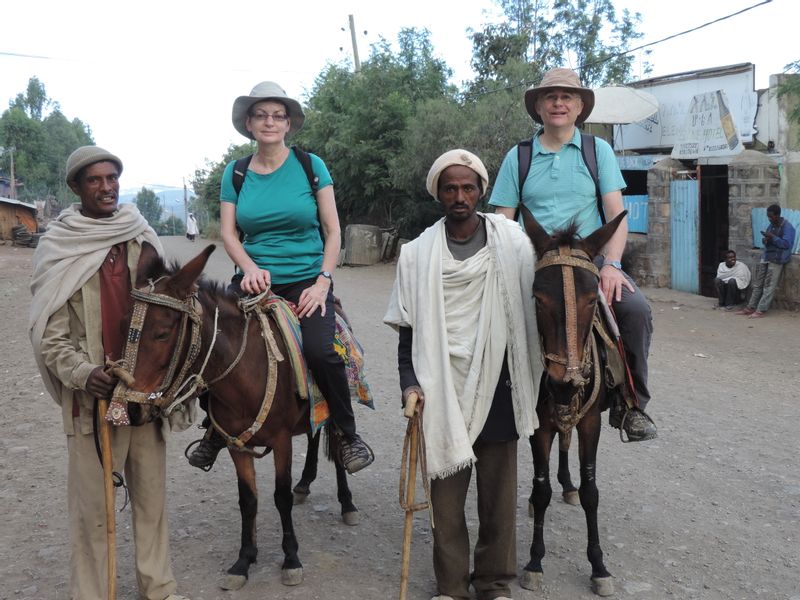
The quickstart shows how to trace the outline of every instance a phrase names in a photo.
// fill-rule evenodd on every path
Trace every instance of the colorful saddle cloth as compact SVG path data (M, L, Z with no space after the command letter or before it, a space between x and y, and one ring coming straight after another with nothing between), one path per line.
M295 312L296 306L277 296L272 296L264 300L261 304L276 324L285 342L292 367L299 397L310 400L310 413L311 429L313 434L326 423L330 415L327 402L320 391L307 367L302 351L302 338L299 321ZM368 407L374 409L374 401L365 374L363 349L353 334L352 330L342 315L336 311L336 329L334 341L334 348L344 361L351 398Z

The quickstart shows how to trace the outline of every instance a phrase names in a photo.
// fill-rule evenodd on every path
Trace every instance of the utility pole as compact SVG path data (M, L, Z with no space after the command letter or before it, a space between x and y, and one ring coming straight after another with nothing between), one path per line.
M186 182L184 176L183 180L184 200L184 222L186 223L188 220L188 198Z
M358 52L354 22L354 18L352 14L349 17L349 24L353 49L354 61L355 69L355 73L359 73L361 67Z
M5 154L3 153L8 152L10 156L10 199L16 199L16 182L15 178L14 155L15 147L0 147L0 155Z

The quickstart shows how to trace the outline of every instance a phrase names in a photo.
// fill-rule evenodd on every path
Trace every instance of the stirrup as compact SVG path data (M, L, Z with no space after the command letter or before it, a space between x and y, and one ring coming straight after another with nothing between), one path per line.
M652 418L643 410L637 407L631 408L626 406L619 425L619 432L620 440L624 443L647 441L657 438L657 428ZM652 426L652 432L646 433L641 437L635 439L631 438L630 433L625 430L625 425L630 415L634 414L637 413L644 417ZM623 434L627 434L627 439L626 440Z
M213 427L208 427L205 434L201 439L191 442L185 449L184 454L191 466L198 468L206 472L210 471L214 464L220 451L225 447L224 438L223 440ZM193 457L202 454L202 460L198 460ZM189 451L196 445L199 446L190 453Z

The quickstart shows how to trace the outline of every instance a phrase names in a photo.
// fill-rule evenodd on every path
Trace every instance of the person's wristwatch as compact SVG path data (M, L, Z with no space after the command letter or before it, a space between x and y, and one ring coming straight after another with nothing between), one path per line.
M603 265L604 266L608 265L613 267L619 270L622 270L622 265L620 261L614 261L604 260Z
M330 281L332 281L332 274L328 271L321 271L318 276L321 276L329 280Z

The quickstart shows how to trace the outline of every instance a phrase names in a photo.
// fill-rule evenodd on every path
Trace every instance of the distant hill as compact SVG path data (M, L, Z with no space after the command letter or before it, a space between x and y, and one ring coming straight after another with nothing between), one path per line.
M184 196L184 192L183 188L178 188L154 185L152 186L144 186L156 194L162 203L162 219L167 219L172 213L182 221L185 221ZM120 190L119 199L121 203L133 203L141 188L136 189L130 189ZM193 200L193 195L189 192L188 197L189 201Z

